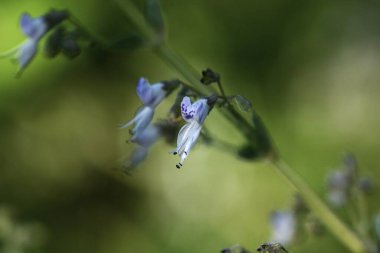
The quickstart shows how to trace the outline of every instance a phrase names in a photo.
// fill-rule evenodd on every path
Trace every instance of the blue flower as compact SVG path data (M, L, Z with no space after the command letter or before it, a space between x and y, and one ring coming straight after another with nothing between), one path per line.
M126 128L134 124L133 130L132 128L131 133L133 135L132 139L135 138L144 131L151 122L154 114L155 109L158 105L165 97L168 93L168 91L165 87L165 83L158 83L150 85L148 81L144 78L140 78L138 83L136 89L137 94L142 102L143 102L143 106L138 110L134 118L122 126L120 128Z
M161 135L160 130L160 129L157 125L153 124L151 124L143 130L139 135L132 136L131 140L129 141L137 144L141 146L141 147L148 148L154 144Z
M285 245L290 243L292 240L294 236L296 227L296 220L294 215L292 212L282 211L277 211L272 213L271 218L272 232L271 241L278 242Z
M65 11L52 11L47 14L36 18L32 18L28 13L22 13L20 20L20 25L21 29L28 39L20 45L8 51L0 56L7 57L17 60L19 65L19 70L24 70L34 57L38 49L38 44L41 38L54 26L58 24L68 17L68 13Z
M328 199L329 203L336 207L340 207L346 204L349 197L348 195L351 184L349 177L346 170L333 170L328 176Z
M123 165L123 168L124 172L129 173L130 173L139 165L144 161L148 154L149 149L141 146L139 146L134 149L132 154L128 159Z
M155 124L151 124L146 128L138 135L133 136L130 140L130 142L132 142L138 145L134 150L132 154L123 166L127 173L128 172L129 172L136 168L139 164L143 162L147 156L150 148L158 139L161 135L161 129L159 125Z
M201 99L192 104L191 103L190 98L186 96L183 99L181 103L181 113L183 118L187 123L180 129L177 140L177 146L176 150L171 153L178 154L180 158L180 162L175 166L178 168L182 167L184 161L187 157L191 149L195 143L201 131L202 126L205 119L209 112L210 108L207 99Z

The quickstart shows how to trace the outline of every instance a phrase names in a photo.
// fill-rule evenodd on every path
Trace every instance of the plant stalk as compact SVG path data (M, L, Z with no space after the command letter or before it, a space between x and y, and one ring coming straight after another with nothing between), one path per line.
M293 170L282 160L275 156L270 161L280 174L284 176L287 181L297 189L305 201L311 209L334 235L353 252L358 253L370 252L363 241L340 220L319 197L302 178L298 173ZM154 43L156 53L161 59L180 73L192 84L201 92L206 94L213 91L210 86L206 86L201 83L199 73L182 57L170 48L167 43L161 40L160 43ZM156 41L157 36L151 27L147 23L142 13L128 0L115 0L126 14L136 26L144 37L149 41ZM222 114L233 124L250 140L254 129L250 123L239 113L231 106L221 107Z
M272 160L270 161L278 171L286 178L289 183L295 187L303 198L306 203L310 208L318 217L331 232L344 244L349 248L352 252L359 253L367 252L367 248L362 240L340 220L308 185L297 172L290 168L284 161L280 159Z

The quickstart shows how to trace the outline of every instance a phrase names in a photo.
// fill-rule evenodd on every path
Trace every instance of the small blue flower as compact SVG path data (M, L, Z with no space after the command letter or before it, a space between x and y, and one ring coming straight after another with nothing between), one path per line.
M20 45L1 55L3 56L18 60L20 70L24 69L28 65L35 55L37 51L37 47L38 43L41 38L48 30L48 26L45 21L43 16L36 18L32 18L28 13L24 13L21 17L20 22L20 26L23 33L27 36L27 40Z
M134 149L132 154L131 156L123 166L125 172L129 173L133 171L133 169L134 169L144 161L148 154L149 149L141 146L139 146Z
M177 140L177 146L176 150L171 153L178 154L180 158L180 162L175 166L178 168L182 167L184 161L187 157L191 149L195 143L201 131L202 125L205 119L209 112L210 108L208 104L207 99L201 99L192 104L189 97L184 97L181 104L181 113L183 118L187 123L180 129Z
M126 128L134 124L134 128L130 131L133 136L132 139L135 138L146 129L151 122L154 114L155 109L158 105L165 97L167 94L164 83L158 83L150 85L148 81L144 78L140 78L136 88L137 94L140 98L143 103L143 105L137 112L134 118L122 126L120 128Z
M138 145L134 150L132 154L123 166L127 172L131 171L134 169L144 161L148 154L150 148L158 139L161 135L161 129L159 125L155 124L150 124L149 126L142 131L139 135L133 136L130 140L130 142L132 142Z
M130 141L139 145L145 148L148 148L154 144L161 135L160 130L160 129L157 125L153 124L151 124L143 130L139 135L132 136L132 137L130 140Z
M38 40L46 33L48 29L48 25L45 20L43 16L37 18L33 18L27 13L23 13L20 20L20 26L22 30L27 37L32 40Z
M19 65L19 69L24 70L34 57L38 49L38 44L41 38L54 26L58 24L68 17L68 13L65 11L52 11L47 14L39 17L33 18L27 13L22 13L20 20L20 27L23 32L26 36L27 40L20 45L0 55L6 57L17 60Z
M294 215L292 212L284 211L277 211L272 213L271 218L272 232L271 241L278 242L284 245L289 244L292 240L294 236L296 227L296 220Z

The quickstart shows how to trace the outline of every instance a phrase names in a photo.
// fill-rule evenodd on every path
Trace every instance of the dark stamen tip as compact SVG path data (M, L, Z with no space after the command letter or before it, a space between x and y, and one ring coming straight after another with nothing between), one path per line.
M177 155L178 153L177 152L173 152L173 155Z
M179 169L180 169L180 167L177 163L176 168Z

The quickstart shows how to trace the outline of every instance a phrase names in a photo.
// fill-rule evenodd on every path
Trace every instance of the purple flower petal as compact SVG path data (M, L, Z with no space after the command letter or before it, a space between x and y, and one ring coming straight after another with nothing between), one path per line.
M140 98L143 103L146 104L152 99L152 91L149 82L144 78L140 78L137 85L136 90L137 94Z
M190 122L193 118L195 115L196 111L194 110L189 97L185 96L187 97L184 97L181 103L181 112L182 116L185 121Z
M206 99L200 99L192 105L192 109L196 111L196 117L200 124L202 124L203 123L205 119L208 114L208 110L209 110Z
M133 169L137 166L144 161L148 154L148 149L140 146L135 149L130 159L129 163L126 167L129 169Z
M208 109L207 100L205 99L201 99L192 104L191 105L190 98L188 97L184 97L182 102L181 105L181 111L183 119L188 122L195 120L200 121L198 122L202 124L206 117L208 113L209 107Z
M25 34L28 37L32 39L38 40L48 31L47 26L44 21L42 17L36 18L32 18L28 13L24 13L21 17L20 22L20 26L22 30Z
M32 37L33 31L33 20L31 16L27 13L23 13L20 19L20 25L22 30L28 37Z

